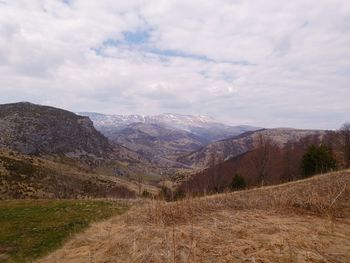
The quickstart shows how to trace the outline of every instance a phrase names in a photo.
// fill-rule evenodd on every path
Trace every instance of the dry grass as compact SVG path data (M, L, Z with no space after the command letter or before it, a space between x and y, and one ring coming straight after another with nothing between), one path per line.
M323 175L297 182L276 186L181 201L173 203L154 201L139 207L135 207L124 215L93 226L69 242L62 248L43 260L43 262L350 262L350 172L346 171Z

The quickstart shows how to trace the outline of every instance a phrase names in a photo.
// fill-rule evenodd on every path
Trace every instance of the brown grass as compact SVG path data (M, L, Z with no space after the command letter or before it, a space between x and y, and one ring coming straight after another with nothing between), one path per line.
M95 225L69 242L62 248L43 260L43 262L350 262L350 171L344 171L314 177L306 180L275 186L261 188L194 199L189 198L180 202L169 203L154 201L132 209L124 215Z

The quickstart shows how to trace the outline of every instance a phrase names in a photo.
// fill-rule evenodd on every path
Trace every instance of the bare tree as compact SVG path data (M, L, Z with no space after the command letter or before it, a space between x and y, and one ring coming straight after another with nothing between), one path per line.
M350 167L350 122L345 122L347 123L344 123L340 130L341 140L341 144L343 149L344 157L345 164L346 168Z
M223 175L220 170L220 167L217 165L223 162L223 158L217 152L215 147L212 147L210 150L208 164L209 169L211 173L210 175L211 179L211 186L214 190L216 192L220 192L222 187L223 187Z
M267 137L261 134L258 134L255 159L255 164L256 166L258 179L262 187L264 185L269 172L269 162L270 162L273 145L273 143L270 138Z
M295 174L294 176L293 169L293 146L291 143L287 143L283 149L283 165L284 169L283 171L282 178L281 176L282 181L289 181L294 180Z
M144 179L143 174L140 173L138 174L136 180L137 178L138 193L140 197L142 194L142 186ZM144 170L147 171L147 170L148 169Z

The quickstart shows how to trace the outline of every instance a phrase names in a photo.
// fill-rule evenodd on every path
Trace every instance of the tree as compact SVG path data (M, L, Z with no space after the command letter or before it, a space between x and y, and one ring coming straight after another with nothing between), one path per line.
M274 145L270 138L269 138L265 136L260 133L261 134L258 134L256 151L255 158L255 164L256 166L258 179L261 185L263 186L265 182L269 172L269 166L271 157L271 153Z
M218 193L222 191L224 186L223 177L223 172L222 174L219 164L223 163L223 159L221 155L216 149L217 148L213 147L210 150L209 154L208 167L208 171L210 172L211 184L209 187L213 188L214 192Z
M308 148L308 150L304 155L302 159L302 165L301 163L302 173L303 177L307 177L315 174L322 173L334 170L337 168L337 164L336 159L335 159L331 148L327 146L323 145L318 146L312 145Z
M138 174L137 176L137 180L138 192L139 196L141 196L142 186L143 181L143 177L142 174Z
M236 174L235 175L232 180L230 184L230 189L233 191L244 189L246 187L246 183L244 177L240 176L242 175Z
M163 185L160 190L159 195L160 198L168 202L169 202L173 200L173 194L172 190L168 187L164 185Z
M344 156L344 160L346 168L350 167L350 122L346 122L341 128L340 131L341 141L341 145L343 149Z

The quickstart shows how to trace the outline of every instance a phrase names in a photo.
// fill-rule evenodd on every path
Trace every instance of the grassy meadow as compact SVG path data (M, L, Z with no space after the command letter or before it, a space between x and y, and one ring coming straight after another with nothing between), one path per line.
M115 201L97 200L18 200L14 201L0 201L0 262L29 262L46 254L51 251L60 247L72 235L83 230L92 223L123 213L128 209L128 206Z

